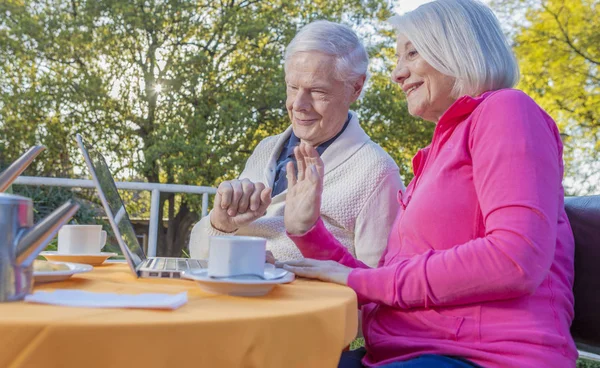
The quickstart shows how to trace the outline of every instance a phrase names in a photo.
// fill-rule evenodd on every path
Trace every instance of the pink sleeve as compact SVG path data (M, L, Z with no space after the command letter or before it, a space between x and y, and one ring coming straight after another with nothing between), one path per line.
M510 90L496 93L483 102L480 115L474 117L470 139L470 150L473 167L473 181L485 226L485 236L446 250L432 250L385 267L370 270L356 269L350 274L348 282L361 299L401 308L457 305L519 297L534 292L548 274L555 252L562 173L561 151L557 129L553 127L553 123L529 97L518 91Z
M326 228L320 217L313 227L305 233L300 235L294 235L287 233L288 237L294 242L305 258L311 258L319 260L332 260L340 263L348 267L355 268L369 268L368 266L353 257L348 251Z

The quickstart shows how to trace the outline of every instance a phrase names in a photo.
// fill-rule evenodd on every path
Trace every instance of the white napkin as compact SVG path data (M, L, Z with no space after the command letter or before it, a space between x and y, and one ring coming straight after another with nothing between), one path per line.
M25 297L26 302L78 307L105 308L130 308L153 309L176 309L187 303L187 292L183 292L178 294L161 294L157 293L133 294L121 294L92 292L77 290L56 290L54 291L38 291Z

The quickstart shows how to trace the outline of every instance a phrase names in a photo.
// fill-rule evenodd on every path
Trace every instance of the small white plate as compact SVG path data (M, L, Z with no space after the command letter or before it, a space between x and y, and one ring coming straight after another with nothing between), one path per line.
M69 268L69 270L45 271L33 271L34 279L36 283L50 282L57 281L61 281L69 278L75 274L88 272L93 270L92 266L86 264L82 264L65 262L53 262L67 265Z
M100 265L106 261L110 257L117 256L117 253L103 252L91 254L61 254L56 251L44 251L39 254L50 261L65 262L72 262L91 265L96 266Z
M223 294L237 296L262 296L268 293L278 284L290 283L295 279L295 275L290 272L278 279L270 280L263 280L252 277L218 278L219 279L212 278L207 275L208 269L200 269L184 273L182 277L196 281L199 287L203 290L210 293ZM266 266L265 270L265 274L271 273L274 268Z

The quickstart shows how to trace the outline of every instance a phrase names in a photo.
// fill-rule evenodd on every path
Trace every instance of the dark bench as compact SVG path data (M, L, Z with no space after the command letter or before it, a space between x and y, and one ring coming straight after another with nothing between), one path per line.
M581 357L594 360L600 361L600 196L584 196L580 197L565 197L565 207L575 237L575 277L573 290L575 299L575 317L571 327L571 333L577 345Z

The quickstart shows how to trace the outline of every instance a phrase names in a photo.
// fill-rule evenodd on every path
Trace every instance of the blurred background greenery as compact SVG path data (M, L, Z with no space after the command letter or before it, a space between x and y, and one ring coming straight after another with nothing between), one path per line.
M289 124L284 105L285 91L282 59L284 48L299 28L317 18L349 23L363 38L371 56L371 79L363 99L353 106L366 130L398 163L406 184L412 178L411 157L432 138L433 125L409 116L402 91L388 78L394 65L394 36L385 20L393 13L395 4L386 0L250 1L135 0L126 2L115 0L4 0L0 4L0 169L11 162L33 144L48 146L24 175L73 178L89 177L73 136L77 131L106 156L117 180L214 186L238 175L251 151L262 138L282 132ZM598 2L590 0L486 0L498 14L518 56L523 76L520 85L555 118L565 139L566 194L594 193L598 188L600 97L598 66L600 62ZM179 256L185 252L191 227L199 218L201 195L161 194L158 255ZM148 218L150 194L146 192L123 192L131 217ZM46 195L67 196L63 190L21 189L36 199L37 211L62 202L49 200ZM94 192L77 190L76 194L99 220Z
M301 26L317 18L349 23L364 39L371 57L371 80L363 99L354 106L366 131L398 162L406 184L412 178L411 159L418 148L428 145L434 126L409 116L402 91L389 80L394 63L394 36L384 21L394 12L394 3L384 0L281 0L216 2L211 0L7 0L0 1L0 170L36 143L49 147L34 162L24 175L83 179L89 177L73 136L79 132L106 156L117 180L214 186L239 174L249 154L262 138L282 132L289 124L284 105L285 93L282 58L285 46ZM600 47L600 2L591 0L486 0L498 14L516 52L523 75L519 86L541 104L559 124L565 146L565 192L572 195L597 193L600 180ZM161 194L158 255L185 256L191 226L199 219L200 196ZM72 197L83 205L72 222L107 224L94 190L14 186L14 192L34 199L37 220ZM148 218L150 197L148 192L122 192L131 217ZM579 362L578 367L600 367L591 363Z

